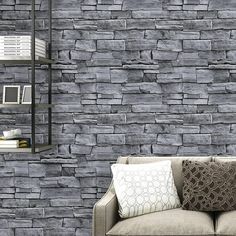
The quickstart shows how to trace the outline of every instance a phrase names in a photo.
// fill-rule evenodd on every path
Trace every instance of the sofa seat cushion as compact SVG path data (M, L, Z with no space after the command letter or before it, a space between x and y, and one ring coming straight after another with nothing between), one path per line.
M215 220L216 222L216 235L221 236L235 236L236 234L236 211L227 211L229 212L225 212L217 213L216 216Z
M140 216L119 221L106 235L113 236L120 236L124 235L135 236L149 236L153 235L170 236L168 235L177 236L183 236L192 235L190 236L214 235L214 225L212 215L208 213L183 210L180 208L165 211L152 213Z

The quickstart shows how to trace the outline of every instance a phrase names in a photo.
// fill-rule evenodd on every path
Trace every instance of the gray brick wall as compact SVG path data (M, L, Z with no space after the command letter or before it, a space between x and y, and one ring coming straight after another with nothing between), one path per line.
M232 155L236 153L236 124L235 120L236 106L236 5L235 1L210 0L86 0L53 0L53 39L53 54L58 63L53 66L54 81L53 100L56 105L53 115L53 136L56 147L51 151L38 155L0 155L0 236L75 236L91 236L91 214L93 204L103 195L110 181L110 164L114 162L119 155L135 154L176 155L216 155L227 154ZM0 0L0 35L28 32L30 25L30 0ZM15 115L9 110L2 110L0 116L0 130L15 127L21 127L27 137L30 132L29 126L30 116L27 111L17 110ZM0 85L9 83L26 84L30 78L30 72L26 67L6 66L0 65ZM45 0L37 0L37 24L39 38L46 38L47 19L45 20L47 4ZM47 88L44 84L47 79L45 67L37 68L37 100L45 103ZM37 115L37 141L42 142L47 138L45 122L48 117L40 111Z

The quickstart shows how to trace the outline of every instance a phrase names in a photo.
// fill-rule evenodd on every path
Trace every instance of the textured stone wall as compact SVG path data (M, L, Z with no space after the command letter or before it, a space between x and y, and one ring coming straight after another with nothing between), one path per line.
M72 0L53 0L53 55L58 62L54 67L53 101L56 105L53 115L53 136L56 147L51 151L37 155L0 155L0 236L90 236L92 205L103 195L110 181L110 164L114 162L119 155L135 154L152 155L201 155L236 154L236 124L235 120L236 106L236 1L232 0ZM0 34L24 33L30 30L30 0L0 0ZM0 110L1 129L21 127L27 137L30 132L29 126L30 116L26 111L17 110L15 115L11 110ZM0 65L0 83L27 84L30 77L30 72L27 67L5 66ZM47 16L45 0L36 0L38 34L40 38L46 38ZM44 84L47 79L47 74L44 66L37 69L37 100L45 103L47 88ZM41 110L37 115L37 141L42 142L47 139L45 123L48 117Z

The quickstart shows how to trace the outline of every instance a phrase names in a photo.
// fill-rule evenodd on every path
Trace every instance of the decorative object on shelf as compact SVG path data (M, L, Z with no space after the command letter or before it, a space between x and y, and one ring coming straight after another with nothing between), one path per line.
M29 148L31 145L31 139L29 138L20 138L19 141L19 148Z
M31 144L30 138L16 138L18 139L4 140L0 140L0 149L3 148L29 148L30 146L30 142Z
M22 100L21 103L24 104L30 104L32 103L31 92L31 87L32 89L31 85L25 85L23 88Z
M3 131L3 136L0 137L0 149L11 148L9 149L24 148L30 148L31 144L31 139L29 138L22 138L22 133L21 129L12 129L14 130Z
M0 36L0 53L2 58L7 57L12 57L13 60L16 56L24 57L26 56L30 57L31 55L31 36ZM35 56L44 57L45 59L46 55L46 42L37 38L35 38Z
M3 86L3 104L20 104L20 86L16 85L7 85Z
M22 133L21 129L12 129L14 130L4 131L3 130L3 135L0 139L4 139L6 140L13 139L21 137Z

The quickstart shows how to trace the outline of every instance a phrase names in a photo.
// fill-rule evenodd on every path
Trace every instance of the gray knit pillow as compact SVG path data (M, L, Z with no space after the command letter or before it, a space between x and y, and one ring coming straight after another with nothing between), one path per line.
M183 178L184 182L183 187L183 203L182 208L186 210L207 211L228 211L236 209L236 162L227 162L223 163L215 162L205 162L191 161L185 160L187 161L183 161Z

